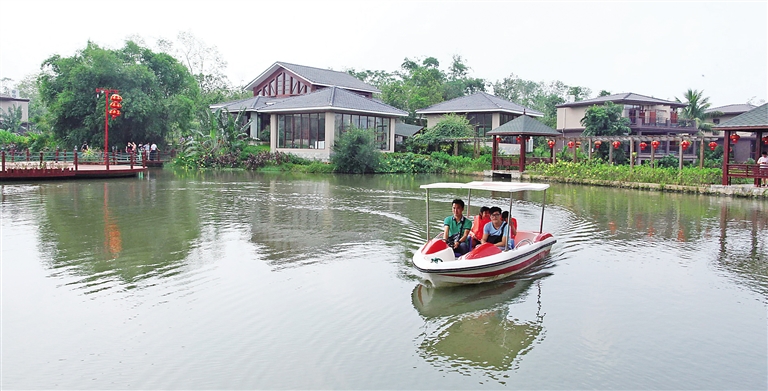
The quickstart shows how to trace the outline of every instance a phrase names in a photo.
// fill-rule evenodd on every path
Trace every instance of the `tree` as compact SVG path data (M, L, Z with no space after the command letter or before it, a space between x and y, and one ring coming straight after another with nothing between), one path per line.
M410 138L412 144L416 147L420 147L427 150L431 149L436 150L441 145L449 143L455 143L455 141L448 141L445 139L456 138L468 138L474 136L474 131L467 118L463 116L450 113L441 118L441 120L431 128L426 129L425 131Z
M199 97L199 88L187 69L170 55L163 53L155 53L128 40L122 49L110 50L104 49L91 42L82 50L71 57L53 56L44 61L41 67L43 71L38 80L41 98L49 109L55 135L62 140L67 147L73 147L85 141L92 145L104 145L104 98L96 96L95 89L101 87L118 89L123 99L123 114L110 122L110 145L123 145L130 141L163 143L166 137L176 133L189 131Z
M606 102L603 106L593 105L586 110L585 115L581 120L581 124L586 127L582 134L584 136L621 136L630 134L631 130L629 127L629 119L622 116L623 106L617 105L612 102Z
M553 81L549 83L524 80L513 73L508 77L503 79L493 84L494 95L516 103L528 108L542 112L544 115L541 121L548 126L553 128L556 127L557 115L557 110L556 106L566 102L568 95L576 94L579 99L587 97L590 90L585 87L570 87L559 81Z
M333 153L331 157L331 161L335 166L337 172L357 174L374 173L379 164L380 158L380 153L375 144L373 133L367 130L359 129L354 127L344 132L336 141L332 149Z
M223 59L216 46L209 46L202 40L196 37L190 32L179 32L175 43L165 39L159 39L157 45L161 51L174 57L187 68L197 82L201 95L201 108L207 108L210 104L239 99L248 97L248 93L233 86L225 73L227 62Z
M585 115L581 120L581 124L586 127L581 136L622 136L630 134L629 119L622 116L623 106L614 104L613 102L606 102L603 106L593 105L586 110ZM614 148L608 143L603 143L596 151L597 157L603 157L608 155L608 148ZM626 160L626 155L623 149L614 150L614 161L621 162Z
M10 131L8 132L17 133L23 129L22 124L23 124L22 117L22 108L19 106L13 105L15 106L8 107L6 111L0 110L0 129Z
M709 98L703 96L704 91L688 89L684 95L685 102L676 97L676 101L681 103L687 103L687 106L681 110L681 117L688 121L700 131L712 132L712 124L704 121L707 119L723 115L723 113L718 111L706 112L710 107Z

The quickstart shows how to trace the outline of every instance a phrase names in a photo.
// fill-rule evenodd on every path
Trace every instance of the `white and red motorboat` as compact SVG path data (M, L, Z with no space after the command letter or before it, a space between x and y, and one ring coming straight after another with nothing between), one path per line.
M459 256L442 240L442 232L433 239L429 240L414 253L413 264L418 272L435 287L465 284L474 284L498 280L523 271L548 255L556 240L550 233L543 232L544 202L542 202L541 218L538 231L534 231L519 229L514 237L515 249L502 250L490 243L481 244L466 254ZM512 193L524 191L543 191L545 196L549 184L533 183L491 182L475 181L467 183L436 183L419 186L426 190L427 204L427 238L430 238L429 199L429 189L452 189L468 191L467 212L470 205L472 190L477 190L509 193L509 211L512 206Z

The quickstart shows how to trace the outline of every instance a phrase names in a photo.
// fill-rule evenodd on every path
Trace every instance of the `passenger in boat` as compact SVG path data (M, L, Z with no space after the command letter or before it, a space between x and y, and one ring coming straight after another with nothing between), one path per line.
M491 221L490 216L490 208L486 206L480 207L480 213L476 216L474 218L471 230L469 235L470 239L470 247L474 247L480 244L483 234L483 230L486 224Z
M470 220L463 216L463 212L465 205L462 199L454 199L452 202L452 209L453 215L445 218L444 223L444 229L443 240L457 253L464 254L469 251L469 247L467 241L471 226Z
M516 229L512 226L502 220L502 210L498 207L491 207L490 210L491 222L485 225L482 238L481 243L491 243L503 250L514 248L514 239L507 240L507 231L510 230L509 234L512 239L516 234Z

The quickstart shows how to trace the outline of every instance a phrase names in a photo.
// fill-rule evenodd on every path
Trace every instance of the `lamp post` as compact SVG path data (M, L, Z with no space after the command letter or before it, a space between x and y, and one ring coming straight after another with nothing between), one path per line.
M104 151L106 170L109 170L109 158L108 135L108 125L110 115L113 119L121 114L120 110L122 107L121 103L122 97L118 94L120 90L101 88L96 88L97 97L101 93L105 93L105 146Z

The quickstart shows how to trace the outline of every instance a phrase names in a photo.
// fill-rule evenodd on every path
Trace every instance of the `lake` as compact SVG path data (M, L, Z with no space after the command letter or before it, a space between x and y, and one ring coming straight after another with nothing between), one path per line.
M546 193L545 229L558 238L550 256L525 275L488 284L444 289L422 286L411 264L411 255L425 239L425 195L418 185L440 181L469 181L475 178L447 176L357 176L235 172L191 172L156 169L138 178L2 184L2 389L768 389L768 202L757 200L555 184ZM538 228L542 193L522 193L514 199L512 213L523 229ZM466 194L430 191L430 211L435 235L455 196L466 199ZM470 211L476 215L479 205L508 207L505 196L473 191Z

